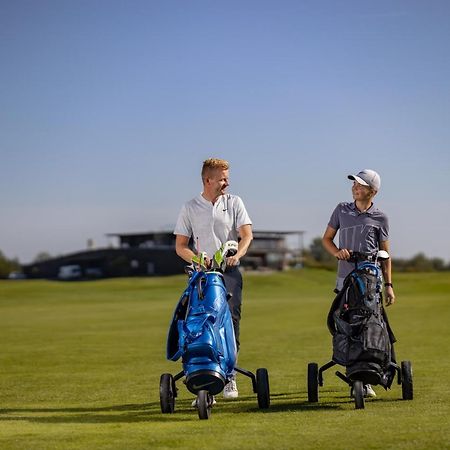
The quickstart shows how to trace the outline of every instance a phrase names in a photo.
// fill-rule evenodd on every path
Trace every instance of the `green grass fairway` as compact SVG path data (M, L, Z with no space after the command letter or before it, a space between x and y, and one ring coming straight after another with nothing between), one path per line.
M193 397L180 382L175 415L161 415L159 401L159 377L164 372L178 373L182 364L165 360L166 334L173 310L186 281L185 277L122 279L90 282L0 281L0 449L144 449L162 448L223 449L450 449L450 443L450 273L414 274L395 274L397 304L387 310L398 341L396 348L398 360L412 360L414 375L414 401L401 401L401 389L396 383L389 393L377 386L378 398L366 401L365 410L355 410L346 385L329 370L317 404L307 403L306 376L307 363L313 361L323 364L331 357L331 340L326 327L326 317L332 297L334 273L318 270L305 270L275 274L246 274L239 365L253 371L260 367L268 367L271 387L271 409L260 411L249 379L238 374L239 400L225 402L220 395L209 421L201 421L190 405Z

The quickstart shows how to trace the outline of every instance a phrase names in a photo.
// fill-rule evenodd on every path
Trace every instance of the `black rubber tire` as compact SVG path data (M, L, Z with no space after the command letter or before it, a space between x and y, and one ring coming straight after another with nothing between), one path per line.
M319 394L318 371L318 363L309 363L308 365L307 376L308 402L318 402L319 398Z
M197 395L197 406L199 419L204 420L206 420L210 418L211 412L212 400L212 396L205 390L200 390Z
M175 396L176 396L174 380L172 374L166 373L161 375L160 382L160 401L161 409L162 413L167 414L174 413L175 407Z
M357 380L353 382L353 394L355 402L355 409L364 409L365 405L364 396L364 385L362 381L358 380Z
M405 400L413 400L413 380L411 362L409 361L401 361L402 384L402 398Z
M258 405L259 409L268 409L270 405L270 392L269 379L268 372L266 368L259 368L256 372L256 386Z

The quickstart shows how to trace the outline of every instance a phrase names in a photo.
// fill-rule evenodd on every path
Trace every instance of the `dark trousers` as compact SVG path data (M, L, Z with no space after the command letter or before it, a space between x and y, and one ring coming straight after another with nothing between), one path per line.
M239 338L240 326L243 282L242 275L238 267L227 268L224 274L225 285L228 292L231 296L228 301L229 308L231 313L234 330L236 341L237 350L239 351L240 343Z

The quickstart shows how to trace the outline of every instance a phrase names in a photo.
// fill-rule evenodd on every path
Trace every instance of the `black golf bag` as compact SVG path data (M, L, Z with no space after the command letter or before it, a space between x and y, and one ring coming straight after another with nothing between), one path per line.
M342 290L338 293L333 302L328 315L327 324L332 337L333 345L333 361L346 367L346 375L351 380L360 380L367 384L380 384L386 388L390 388L395 372L391 365L392 357L392 344L395 340L387 320L382 304L382 283L381 270L377 264L366 261L356 265L355 269L346 277Z

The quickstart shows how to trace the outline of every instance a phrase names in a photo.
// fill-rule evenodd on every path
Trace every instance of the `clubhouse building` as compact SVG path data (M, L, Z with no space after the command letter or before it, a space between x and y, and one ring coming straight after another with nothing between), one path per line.
M108 237L116 241L116 245L105 248L96 249L92 248L50 259L45 261L32 263L23 266L23 271L27 278L68 279L86 279L110 277L168 275L184 273L185 262L175 253L175 236L172 231L154 231L139 233L108 233ZM247 270L283 270L289 267L301 265L303 250L303 231L253 231L254 239L246 255L241 261L242 269Z

